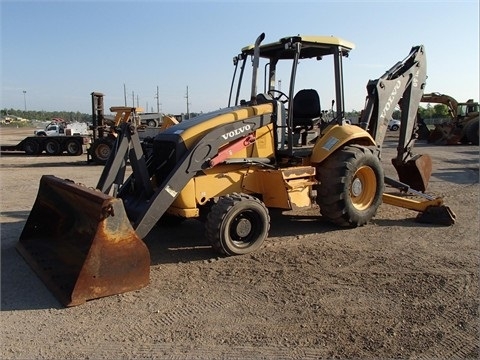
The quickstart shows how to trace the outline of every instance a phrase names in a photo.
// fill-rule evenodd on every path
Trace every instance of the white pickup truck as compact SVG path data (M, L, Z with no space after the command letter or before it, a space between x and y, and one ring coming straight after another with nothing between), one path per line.
M38 130L34 131L34 135L41 136L76 136L89 135L88 128L86 123L75 122L77 123L73 123L65 125L60 123L51 123L43 130Z

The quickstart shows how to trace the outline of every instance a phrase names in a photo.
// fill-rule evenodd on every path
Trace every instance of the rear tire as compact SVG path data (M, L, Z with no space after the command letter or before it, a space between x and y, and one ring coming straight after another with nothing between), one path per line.
M381 203L384 185L384 175L380 160L375 154L376 149L373 147L353 146L344 147L333 154L317 167L317 179L320 183L317 187L317 202L320 207L321 214L330 221L340 226L353 227L362 226L369 222L375 215Z
M112 151L113 147L113 140L106 138L102 138L96 140L93 144L91 150L91 156L93 161L97 164L101 165L105 165Z
M463 144L468 144L470 141L467 134L469 133L470 129L470 127L471 123L469 122L465 124L461 130L461 135L460 142Z
M27 155L37 155L41 153L41 148L39 142L32 140L26 140L25 144L24 145L24 150Z
M157 122L154 120L150 120L147 122L147 126L152 127L157 127Z
M49 155L53 155L51 156L58 155L61 153L61 148L60 143L56 140L52 140L47 140L45 143L45 152Z
M249 253L259 249L268 235L270 224L270 219L268 211L264 204L256 198L250 195L233 193L219 198L217 203L213 205L205 224L206 236L214 249L219 252L226 255L241 255Z
M71 139L66 142L66 150L69 155L74 156L78 156L82 154L83 154L83 147L81 143L79 141Z
M474 145L479 145L479 118L478 118L470 120L467 124L468 128L466 134L467 138L469 142L470 142Z

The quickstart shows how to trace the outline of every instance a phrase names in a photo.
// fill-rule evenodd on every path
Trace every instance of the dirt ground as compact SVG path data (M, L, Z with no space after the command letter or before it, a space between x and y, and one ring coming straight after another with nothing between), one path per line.
M434 166L429 192L443 198L457 216L457 223L450 227L416 223L414 212L383 204L371 223L358 229L339 229L325 222L315 210L273 216L269 238L263 248L249 256L221 257L211 250L204 238L202 224L190 219L177 228L155 228L146 239L151 255L150 285L141 290L90 301L81 306L64 308L48 290L16 251L15 246L36 196L41 175L51 174L95 187L102 169L98 166L87 165L86 157L5 155L0 158L1 176L1 359L211 359L316 359L320 358L411 359L479 359L479 146L432 146L419 142L416 152L431 154ZM387 175L396 174L389 162L395 152L395 135L389 134L385 145L383 159ZM0 143L13 143L33 130L2 130Z

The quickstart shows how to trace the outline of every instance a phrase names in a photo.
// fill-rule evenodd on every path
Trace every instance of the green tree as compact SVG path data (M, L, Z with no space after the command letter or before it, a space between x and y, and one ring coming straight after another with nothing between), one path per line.
M436 118L445 118L449 116L448 112L448 108L446 105L442 104L438 104L433 107L433 117Z

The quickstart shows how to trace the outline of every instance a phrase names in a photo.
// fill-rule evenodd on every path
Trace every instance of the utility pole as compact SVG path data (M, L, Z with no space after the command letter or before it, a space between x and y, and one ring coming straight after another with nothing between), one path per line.
M157 107L157 113L160 113L160 109L159 94L159 87L157 86L156 94L155 99L156 97Z
M24 100L24 109L25 113L27 111L26 100L26 92L27 91L23 90Z
M136 106L138 109L139 105L139 96L137 93L137 99Z
M185 99L186 97L187 113L187 119L190 119L189 104L190 106L189 100L189 96L188 85L186 89L186 94Z
M135 107L135 100L134 91L132 91L132 107Z
M123 84L124 90L124 105L127 106L127 101L126 88L125 83Z

